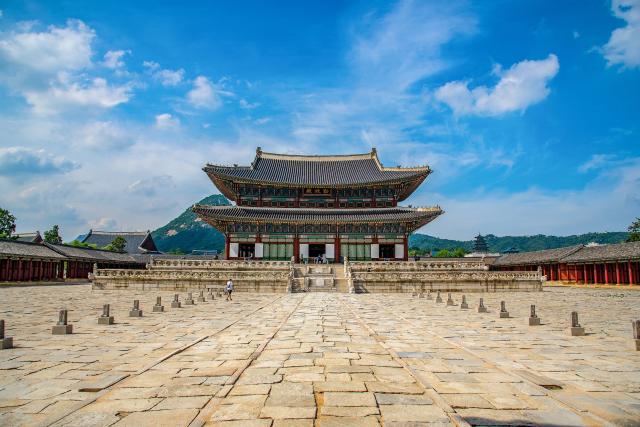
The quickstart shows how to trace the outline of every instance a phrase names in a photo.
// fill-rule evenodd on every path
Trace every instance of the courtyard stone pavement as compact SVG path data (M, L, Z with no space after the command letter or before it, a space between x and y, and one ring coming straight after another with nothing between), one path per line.
M547 288L541 293L467 294L468 310L460 309L461 294L453 294L454 306L406 294L236 294L232 303L220 298L187 306L181 293L182 308L171 308L172 292L136 293L129 291L94 291L88 286L54 286L0 289L0 319L6 320L7 336L13 336L15 349L0 350L0 425L115 426L333 426L506 425L640 425L640 352L634 350L630 320L640 319L640 292L611 289ZM62 308L68 309L73 335L51 335L51 330ZM571 311L578 311L587 335L573 337L568 333ZM96 324L105 303L111 304L114 325ZM535 304L543 325L528 327L529 305ZM128 317L134 299L139 299L143 318ZM151 313L156 296L162 296L165 313ZM500 301L504 299L510 318L498 318ZM478 298L483 297L489 313L477 313Z

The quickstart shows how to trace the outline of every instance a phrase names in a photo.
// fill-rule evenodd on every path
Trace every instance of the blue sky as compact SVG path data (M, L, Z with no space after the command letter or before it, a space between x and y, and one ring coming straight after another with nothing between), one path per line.
M376 146L383 163L391 166L429 164L434 172L406 204L442 206L447 213L420 231L448 238L469 239L477 233L511 234L564 234L623 230L640 212L640 0L554 1L244 2L100 2L2 1L0 26L0 205L18 216L18 231L43 230L57 222L68 240L89 229L151 230L166 223L189 205L216 190L201 170L204 163L249 164L258 145L266 151L321 154L366 152Z

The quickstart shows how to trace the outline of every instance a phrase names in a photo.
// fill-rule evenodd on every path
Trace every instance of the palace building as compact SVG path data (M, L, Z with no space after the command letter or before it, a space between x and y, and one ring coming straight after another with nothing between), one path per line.
M248 166L223 166L209 164L203 169L222 194L237 204L230 206L195 205L192 209L202 219L223 233L226 240L225 255L227 259L291 260L293 256L297 262L323 255L331 262L338 262L344 257L358 261L381 260L408 260L408 237L412 232L433 220L444 212L438 207L403 207L398 204L409 197L431 172L428 166L411 168L401 167L384 167L379 160L375 149L365 154L317 156L265 153L258 147L254 161Z

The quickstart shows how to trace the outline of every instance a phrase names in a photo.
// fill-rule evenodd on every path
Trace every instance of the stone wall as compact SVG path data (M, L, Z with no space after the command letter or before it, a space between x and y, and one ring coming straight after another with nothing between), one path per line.
M347 279L351 284L351 292L360 293L391 293L436 291L449 292L486 292L509 291L541 291L543 280L541 273L537 271L488 271L488 267L481 261L435 261L428 261L396 263L356 262L347 264Z
M230 278L234 282L234 292L287 293L289 284L290 262L280 262L206 261L174 260L161 260L150 263L145 270L101 269L95 271L90 277L93 283L93 289L120 289L180 291L212 288L223 289Z

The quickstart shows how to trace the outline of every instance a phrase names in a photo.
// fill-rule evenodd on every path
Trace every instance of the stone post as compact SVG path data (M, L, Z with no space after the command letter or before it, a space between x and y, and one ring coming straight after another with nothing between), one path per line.
M469 308L466 300L466 296L464 295L462 295L462 299L461 306L460 304L461 309L467 309Z
M187 297L185 301L185 305L195 305L195 303L192 296L192 292L188 292L188 293Z
M484 305L483 298L480 298L479 300L478 313L487 313L487 309Z
M0 320L0 350L9 349L13 348L13 338L11 337L6 337L5 334L5 322L4 320Z
M109 304L105 304L104 306L103 304L103 310L102 314L98 319L98 324L101 325L110 325L114 323L114 317L110 315L110 306Z
M134 300L133 307L130 311L129 313L129 317L142 317L143 315L143 313L139 306L139 300Z
M452 298L451 293L448 293L448 298L446 304L448 306L454 306L455 304Z
M156 300L156 304L153 307L153 312L164 312L164 306L162 305L162 301L160 296L158 296Z
M583 327L579 324L578 313L574 310L571 314L571 328L570 330L571 336L583 336L585 335L585 331Z
M443 301L439 290L437 293L436 299L436 303L442 303Z
M540 323L540 319L537 315L536 313L536 309L535 305L531 305L530 308L530 316L528 320L529 326L538 326L542 323Z
M60 310L58 323L52 327L52 335L58 335L73 334L73 324L68 324L67 319L68 319L67 310Z
M181 303L179 300L179 294L174 294L174 298L171 304L171 307L174 308L181 308Z
M206 299L204 295L204 290L200 290L200 292L197 301L200 302L206 302Z
M431 292L431 290L428 290L427 295L427 300L432 300L433 298Z
M632 321L632 326L633 336L635 348L636 351L640 351L640 320L634 320L636 321Z
M506 306L505 301L501 301L501 307L499 315L500 318L509 318L509 313L506 309Z

